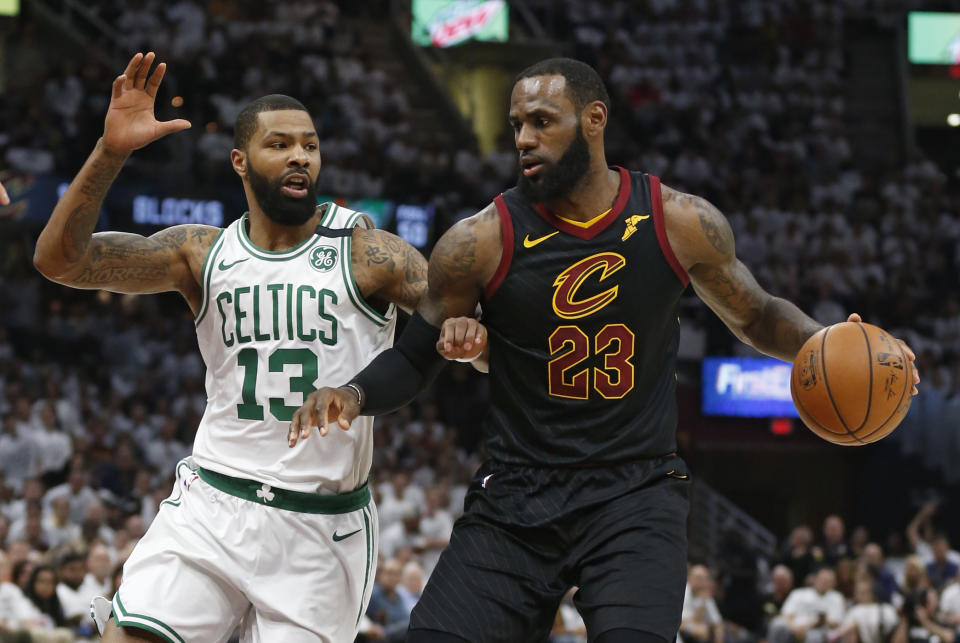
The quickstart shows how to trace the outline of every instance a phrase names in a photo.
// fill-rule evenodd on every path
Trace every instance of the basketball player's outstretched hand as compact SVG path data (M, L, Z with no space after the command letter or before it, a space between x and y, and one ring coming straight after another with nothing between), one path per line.
M150 73L155 57L154 52L144 54L138 53L131 59L124 73L113 81L111 98L105 121L103 143L107 150L120 154L127 154L167 135L191 127L190 122L180 119L162 122L155 120L154 108L157 92L166 70L166 63L161 63Z
M0 205L9 205L10 201L9 197L2 183L0 183Z
M476 319L469 317L458 317L445 320L442 325L440 337L437 343L437 351L446 359L468 361L481 355L487 343L487 329Z
M915 363L916 355L903 340L896 339L900 346L904 354L911 362L913 374L913 382L912 395L918 395L918 390L917 385L919 384L920 378ZM856 313L853 313L848 316L848 322L862 322L860 315Z
M314 427L318 427L321 436L326 436L329 431L329 424L336 423L344 430L348 430L352 422L359 414L360 409L356 391L351 388L337 388L323 387L308 395L303 405L294 413L288 433L288 443L290 447L296 446L297 441L308 438Z

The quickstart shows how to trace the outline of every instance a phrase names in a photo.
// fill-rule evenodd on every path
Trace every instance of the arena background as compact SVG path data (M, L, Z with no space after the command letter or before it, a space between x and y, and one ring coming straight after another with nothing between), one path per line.
M713 415L703 403L704 387L727 398L738 386L783 399L782 370L749 374L750 362L727 361L724 384L703 376L704 357L760 357L738 342L690 291L682 302L680 447L695 476L690 562L708 564L728 638L765 637L772 567L784 561L799 577L823 561L837 567L849 600L867 541L881 544L904 597L917 581L902 576L914 552L927 564L934 533L960 539L960 13L960 2L908 0L528 0L453 4L445 0L314 2L0 0L0 178L14 202L0 211L0 368L1 573L30 594L33 568L49 563L60 575L66 552L90 553L92 583L121 562L169 491L174 462L187 453L204 406L203 371L188 309L177 295L124 296L64 289L40 277L30 261L38 231L100 134L111 82L133 52L152 50L170 66L156 105L159 118L188 117L194 127L135 152L107 198L98 228L151 233L174 223L228 224L246 209L240 185L228 162L234 117L251 98L274 92L294 95L312 111L321 140L321 193L370 214L426 253L450 224L477 211L516 180L516 153L504 113L515 73L550 55L569 55L597 67L614 101L606 137L609 162L658 175L671 186L707 197L727 215L736 233L738 254L770 292L792 300L825 325L855 312L908 341L917 353L921 390L901 428L879 444L847 449L821 442L787 411L748 401L740 410L760 417ZM374 479L379 488L384 556L415 589L417 566L431 570L477 461L486 377L454 363L415 405L377 422ZM371 609L371 639L403 629L383 611ZM835 524L822 529L831 514L846 523L838 541ZM378 591L393 596L388 578Z

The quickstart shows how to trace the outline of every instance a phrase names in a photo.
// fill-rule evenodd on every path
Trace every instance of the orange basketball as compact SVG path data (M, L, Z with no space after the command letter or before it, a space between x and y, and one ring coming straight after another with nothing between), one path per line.
M913 367L896 340L881 328L866 323L843 322L822 329L807 340L795 358L791 376L791 391L795 405L803 422L817 435L834 444L856 446L875 442L892 432L906 415L912 401Z

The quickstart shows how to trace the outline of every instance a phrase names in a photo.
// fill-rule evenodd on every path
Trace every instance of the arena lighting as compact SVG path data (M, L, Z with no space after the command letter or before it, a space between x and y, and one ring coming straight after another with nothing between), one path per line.
M171 101L171 105L174 107L180 107L184 104L184 99L180 96L174 96Z
M947 124L952 127L956 127L960 126L960 113L952 113L947 116Z

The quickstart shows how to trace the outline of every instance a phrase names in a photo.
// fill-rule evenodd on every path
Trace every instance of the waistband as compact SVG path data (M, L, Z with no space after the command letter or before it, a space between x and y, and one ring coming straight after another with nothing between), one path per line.
M323 495L293 491L274 487L265 483L233 477L199 467L195 471L201 479L211 486L226 493L255 503L295 512L317 514L341 514L353 512L367 506L371 499L369 487L366 482L359 488L343 494Z

